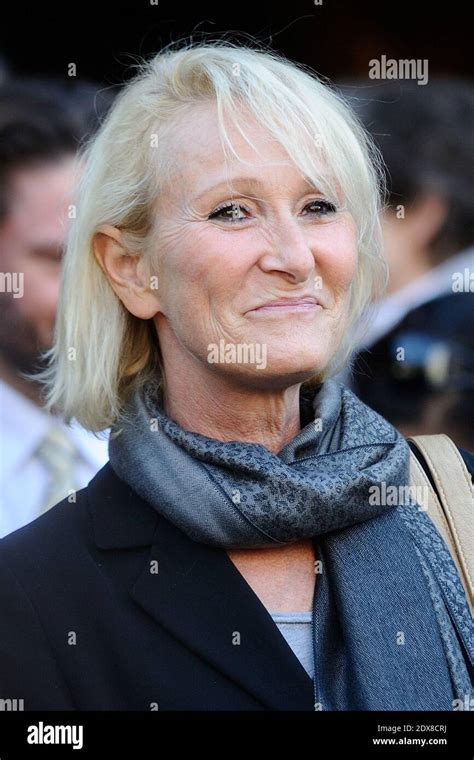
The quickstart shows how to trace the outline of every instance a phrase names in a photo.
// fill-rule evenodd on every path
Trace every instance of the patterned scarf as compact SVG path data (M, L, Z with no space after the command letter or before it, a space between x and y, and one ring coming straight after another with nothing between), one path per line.
M312 537L320 565L314 597L315 706L325 710L453 710L454 701L470 693L471 685L457 632L451 623L437 582L422 546L415 539L421 526L438 541L438 534L409 491L409 445L395 428L334 379L300 395L301 409L312 408L311 418L298 435L276 455L260 444L237 441L222 442L183 429L163 412L161 395L153 385L136 392L126 408L126 419L109 439L109 460L116 474L165 517L195 541L224 549L268 547ZM443 562L453 571L453 562L444 548ZM457 601L463 598L460 588Z

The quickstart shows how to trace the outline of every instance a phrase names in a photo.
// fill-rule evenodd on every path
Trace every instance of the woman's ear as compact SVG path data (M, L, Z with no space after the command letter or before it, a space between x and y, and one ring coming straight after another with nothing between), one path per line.
M149 319L154 317L160 310L157 291L151 287L151 279L147 270L146 263L142 255L129 253L124 245L122 233L119 229L111 225L106 224L99 227L93 238L93 249L95 257L114 291L129 312L141 319Z

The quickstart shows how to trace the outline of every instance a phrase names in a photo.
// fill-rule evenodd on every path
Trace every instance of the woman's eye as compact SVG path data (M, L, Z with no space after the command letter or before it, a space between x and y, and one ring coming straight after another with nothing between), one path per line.
M315 213L319 215L323 215L331 214L336 212L336 206L332 203L328 201L324 200L314 200L304 208L307 209L314 209L311 213Z
M219 219L227 221L231 223L238 223L245 220L246 217L240 215L240 211L246 211L246 209L240 204L232 202L219 207L209 215L208 219ZM309 213L323 216L335 213L337 209L333 203L325 200L316 200L306 205L305 210L310 209Z
M246 218L239 216L239 210L244 208L239 204L232 202L221 207L217 209L210 214L208 218L211 219L215 219L215 218L227 220L231 222L238 222Z

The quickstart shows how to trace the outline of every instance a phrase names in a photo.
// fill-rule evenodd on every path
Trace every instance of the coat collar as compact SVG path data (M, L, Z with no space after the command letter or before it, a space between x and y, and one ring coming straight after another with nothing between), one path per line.
M311 710L313 703L313 683L276 626L269 613L232 562L225 551L194 542L157 512L116 475L108 463L94 477L87 489L95 540L98 547L106 550L150 546L141 574L129 579L129 593L138 605L185 646L248 692L265 707L274 710ZM150 572L153 559L159 572Z

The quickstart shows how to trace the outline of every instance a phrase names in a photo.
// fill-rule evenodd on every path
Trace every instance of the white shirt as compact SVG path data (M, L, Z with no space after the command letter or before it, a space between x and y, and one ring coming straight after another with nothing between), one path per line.
M49 475L45 464L35 455L35 451L51 426L60 426L77 448L78 452L75 473L78 485L82 488L86 486L99 469L108 461L108 430L104 440L99 439L75 422L68 426L58 416L47 413L5 382L0 379L0 538L34 520L41 514L49 483Z

